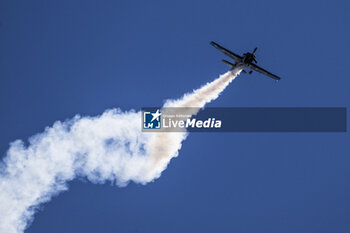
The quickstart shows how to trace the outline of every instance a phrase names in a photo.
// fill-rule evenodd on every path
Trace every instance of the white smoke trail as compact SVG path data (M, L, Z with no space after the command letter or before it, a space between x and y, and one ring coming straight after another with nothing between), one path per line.
M133 111L125 112L114 109L105 111L102 115L94 117L84 117L76 116L71 120L63 122L55 122L52 127L47 127L44 132L31 137L27 146L20 140L12 142L6 156L0 164L0 233L21 233L30 224L39 205L50 200L53 195L68 189L67 183L77 177L86 177L90 182L97 183L112 182L119 186L123 186L132 181L144 184L158 178L172 158L177 156L182 142L186 137L186 133L142 133L140 128L141 114ZM166 107L202 107L216 98L235 77L241 70L237 69L223 75L219 78L198 89L178 100L170 100L165 103Z

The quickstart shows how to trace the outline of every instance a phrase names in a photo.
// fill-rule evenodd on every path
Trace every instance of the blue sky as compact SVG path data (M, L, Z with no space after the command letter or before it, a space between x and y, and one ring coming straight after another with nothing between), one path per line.
M228 69L221 61L223 55L209 45L211 39L238 53L248 52L258 45L257 58L260 65L282 77L279 84L259 74L239 76L210 107L348 107L350 82L348 76L350 41L348 1L104 1L0 1L0 129L0 150L3 157L10 142L16 139L25 139L51 125L54 121L72 118L75 114L98 115L108 108L137 109L146 106L160 106L167 98L176 98L216 78ZM194 133L187 138L178 158L174 159L159 179L145 186L131 183L125 189L109 185L94 185L79 179L70 183L70 190L61 194L43 206L26 233L85 232L234 232L285 233L304 232L350 232L349 135L345 133Z

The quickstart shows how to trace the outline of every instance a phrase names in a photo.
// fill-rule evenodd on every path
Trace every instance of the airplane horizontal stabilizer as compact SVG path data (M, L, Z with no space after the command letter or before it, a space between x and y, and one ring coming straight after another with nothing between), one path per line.
M222 62L232 67L236 66L230 62L223 59L222 58Z

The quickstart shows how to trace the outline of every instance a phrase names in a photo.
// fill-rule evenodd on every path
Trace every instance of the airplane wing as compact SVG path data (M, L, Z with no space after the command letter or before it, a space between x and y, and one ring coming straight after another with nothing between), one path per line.
M247 66L247 67L251 69L252 70L256 71L265 75L278 81L279 79L280 81L280 77L277 76L262 68L252 63Z
M223 47L216 43L212 41L213 42L210 42L211 45L222 52L226 55L230 57L236 61L238 62L242 62L243 58L243 57L240 56Z

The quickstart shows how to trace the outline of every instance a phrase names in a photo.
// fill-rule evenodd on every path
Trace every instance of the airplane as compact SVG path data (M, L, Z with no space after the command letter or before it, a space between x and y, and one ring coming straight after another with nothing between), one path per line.
M222 62L232 67L232 69L237 68L242 68L242 73L248 73L243 69L246 68L250 69L249 73L250 75L253 71L253 70L263 74L278 81L281 79L281 78L260 67L256 65L257 61L255 56L254 54L258 48L256 47L251 54L248 52L243 54L243 56L238 55L225 48L218 44L212 41L209 43L214 47L222 52L226 55L236 61L235 62L234 64L228 61L223 59Z

